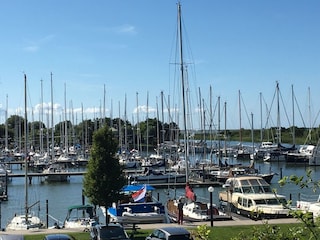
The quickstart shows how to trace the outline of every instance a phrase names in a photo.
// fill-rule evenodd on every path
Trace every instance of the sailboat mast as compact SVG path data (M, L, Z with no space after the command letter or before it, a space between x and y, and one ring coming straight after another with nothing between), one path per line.
M262 114L262 94L261 91L259 95L260 97L260 142L262 142L263 138L263 132L262 117L263 117Z
M164 144L165 140L165 136L164 123L164 100L163 91L161 91L161 111L162 121L161 125L162 139L161 143ZM157 151L159 152L160 144L160 135L158 135L159 137L159 139ZM162 148L162 156L165 156L164 152L164 148Z
M28 175L27 177L28 171L28 155L27 148L28 142L27 119L27 86L26 88L27 82L27 78L25 73L24 75L24 105L25 103L24 110L24 128L25 144L24 148L25 156L25 218L27 223L28 221L28 188L27 190L28 182Z
M5 149L7 152L8 148L8 120L7 122L8 118L8 95L6 95L6 104L5 119Z
M41 123L40 134L40 152L42 155L43 151L43 129L44 131L43 126L43 81L41 78L41 103L40 118Z
M181 75L182 93L183 112L184 138L184 150L186 165L186 179L188 182L189 165L188 160L189 162L188 156L189 147L188 149L187 129L186 108L185 104L186 102L185 90L184 73L184 68L183 53L182 36L182 32L181 13L181 6L179 1L178 6L178 25L179 35L180 55L180 71Z
M221 166L221 140L220 125L220 96L218 96L218 154L219 166Z
M296 141L295 143L295 109L294 98L295 100L294 95L295 97L294 93L294 89L292 84L291 86L292 94L292 115L293 119L292 130L293 141L293 145L295 145Z
M124 141L125 145L125 150L128 150L127 135L127 110L126 112L127 104L127 99L125 94L125 99L124 114L124 125L125 123L124 129L125 133L124 131L125 136L124 139L125 143Z
M147 120L146 118L147 124L147 142L146 140L147 144L147 150L146 148L147 155L147 159L149 156L149 149L148 151L149 147L149 112L148 114L149 110L149 92L147 92L147 111L146 116Z
M68 146L68 134L67 119L67 114L66 99L66 82L64 85L65 90L64 93L64 108L65 106L64 112L65 124L64 131L65 151L68 156L69 151Z
M252 148L253 164L255 160L255 156L254 152L255 154L254 141L254 133L253 118L253 113L251 113L251 136L252 144Z
M241 94L239 89L238 92L238 96L239 100L238 98L239 104L238 102L239 106L239 127L240 125L239 130L239 135L240 147L242 147L242 123L241 108Z
M52 75L53 75L51 71L51 159L53 162L55 154L54 151L54 127L53 110L53 82Z
M281 130L280 113L280 98L279 96L280 92L279 87L279 83L278 81L276 86L277 92L277 127L278 125L277 134L277 142L278 144L281 143L282 139L281 141Z

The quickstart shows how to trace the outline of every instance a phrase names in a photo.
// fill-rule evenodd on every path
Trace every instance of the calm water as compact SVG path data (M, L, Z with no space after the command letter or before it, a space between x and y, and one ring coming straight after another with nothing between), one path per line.
M49 210L49 215L63 222L69 206L83 203L82 202L82 176L71 176L69 182L63 183L42 183L39 178L34 178L31 185L29 185L29 205L30 205L40 200L40 210L39 214L36 207L32 209L45 221L46 207L46 200L48 200ZM295 186L291 185L287 185L283 188L280 188L277 183L281 175L281 170L283 176L288 176L294 174L299 176L303 176L308 166L301 165L287 164L283 162L275 163L277 162L266 163L257 161L256 166L262 173L265 172L272 171L279 174L275 175L272 181L272 187L278 189L278 193L286 195L288 199L291 193L292 201L296 201L299 192L316 195L320 192L314 193L308 189L304 189L302 190ZM15 213L19 214L24 212L24 178L13 178L9 184L8 191L9 200L1 203L1 228L4 228L11 219ZM184 195L184 189L169 190L167 189L157 189L154 193L155 198L158 194L161 202L165 203L168 197ZM193 188L199 199L200 200L209 202L209 194L206 188ZM221 187L214 187L213 199L216 204L218 204L218 193L223 190ZM314 179L319 180L320 172L320 167L311 167ZM14 166L12 171L17 173L23 171ZM49 226L52 226L55 221L52 219L49 220ZM249 165L249 162L239 162L245 165ZM238 162L234 160L229 162L230 164ZM102 213L100 219L103 219Z

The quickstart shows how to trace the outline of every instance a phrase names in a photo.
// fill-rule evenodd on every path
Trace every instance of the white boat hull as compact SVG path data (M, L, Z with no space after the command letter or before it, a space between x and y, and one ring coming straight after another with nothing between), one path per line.
M112 222L125 223L132 223L130 224L138 223L142 224L147 223L158 223L165 222L166 218L165 214L153 213L134 213L124 212L122 216L118 216L110 215L111 219Z
M26 216L24 215L17 215L19 216L14 216L10 223L7 225L6 230L22 230L35 229L39 229L43 227L43 224L39 218L35 216L29 216L26 222Z

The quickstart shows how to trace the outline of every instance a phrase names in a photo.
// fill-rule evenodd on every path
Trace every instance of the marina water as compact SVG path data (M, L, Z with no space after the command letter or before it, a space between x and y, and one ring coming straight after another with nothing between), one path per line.
M74 205L82 204L83 176L71 176L68 182L49 183L45 182L39 177L32 178L32 184L28 186L29 205L39 201L40 207L35 206L31 209L45 222L46 218L46 202L48 200L49 226L53 226L56 221L62 224L66 216L68 207ZM281 176L289 176L291 175L304 176L307 169L311 168L312 172L313 180L320 180L320 166L315 166L309 167L308 164L290 164L283 162L272 162L268 163L261 161L257 161L254 166L263 173L271 171L277 173L273 178L271 183L272 188L276 188L278 193L292 199L294 206L299 193L309 195L309 198L315 198L319 195L319 191L313 193L311 189L301 189L293 184L289 184L284 187L279 187L278 182ZM24 213L24 189L25 179L21 177L19 178L13 178L8 187L8 201L1 202L1 227L3 230L14 215ZM159 198L161 202L165 203L169 197L178 197L184 194L184 188L173 189L168 186L167 188L157 189L153 192L153 197ZM209 202L209 193L206 187L200 187L194 186L193 189L197 195L197 199L201 201ZM218 192L225 190L221 187L215 185L213 195L213 200L216 205L219 205ZM241 164L246 166L250 164L249 161L229 160L229 164ZM24 171L17 165L13 165L12 170L13 173L20 173ZM103 214L98 212L100 216L100 220L104 221ZM76 169L80 171L84 169ZM87 204L89 202L85 200Z

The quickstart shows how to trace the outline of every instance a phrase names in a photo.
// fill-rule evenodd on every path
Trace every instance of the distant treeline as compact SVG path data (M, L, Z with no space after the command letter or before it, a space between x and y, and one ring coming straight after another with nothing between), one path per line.
M312 144L316 145L320 136L319 128L315 128L311 129L307 128L292 127L290 128L275 128L265 129L259 130L261 129L256 129L252 131L251 129L225 130L220 131L220 134L210 134L207 130L205 134L203 133L197 132L195 139L199 140L204 139L204 135L207 140L213 135L216 139L232 141L251 142L257 142L268 141L276 143L279 142L282 143L295 144L299 145L304 144ZM278 140L278 136L280 136L279 141Z
M117 118L113 119L107 118L97 118L92 120L90 119L84 120L78 124L73 124L68 120L57 123L53 128L40 121L28 122L28 145L36 150L41 148L46 149L54 142L54 146L61 146L61 147L78 145L88 149L92 144L92 137L95 131L107 124L112 130L114 134L114 140L119 142L119 147L124 147L128 149L134 149L144 150L147 145L151 148L156 148L157 145L165 141L176 141L184 138L184 133L175 122L163 123L155 118L150 118L133 125L128 121ZM188 130L189 139L196 140L222 140L248 142L252 142L252 136L254 142L269 141L276 143L278 142L292 144L317 144L320 135L319 128L280 128L274 127L262 130L258 129L253 130L253 135L251 129L231 130L222 130L219 132L215 130L198 131ZM7 143L9 149L19 148L23 148L25 136L24 126L24 118L17 115L13 115L8 118L4 124L0 124L0 148L4 148Z

